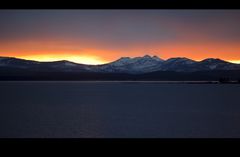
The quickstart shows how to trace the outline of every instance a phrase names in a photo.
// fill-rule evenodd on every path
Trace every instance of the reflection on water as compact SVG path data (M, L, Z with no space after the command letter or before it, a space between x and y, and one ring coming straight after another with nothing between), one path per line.
M239 102L240 90L240 86L236 84L171 84L149 83L143 82L139 83L107 82L0 82L0 137L107 137L134 137L164 137L168 138L183 137L240 137L240 107Z

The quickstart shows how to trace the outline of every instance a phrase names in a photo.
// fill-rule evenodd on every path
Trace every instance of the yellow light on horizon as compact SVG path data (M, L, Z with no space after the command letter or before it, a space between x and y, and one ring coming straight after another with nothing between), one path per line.
M20 58L29 60L40 61L44 62L53 61L66 60L77 63L84 64L95 65L107 63L107 62L96 56L84 56L68 55L32 55L30 56L22 56L18 58Z
M233 63L240 64L240 60L230 60L229 62Z

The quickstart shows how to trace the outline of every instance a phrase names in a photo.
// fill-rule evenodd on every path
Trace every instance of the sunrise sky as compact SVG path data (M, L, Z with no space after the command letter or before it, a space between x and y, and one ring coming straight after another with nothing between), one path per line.
M163 59L167 59L173 57L185 57L197 60L201 60L207 58L219 58L240 64L240 10L0 10L0 56L8 56L41 61L67 60L87 64L100 64L110 62L119 58L128 56L133 57L142 56L146 54L151 55L156 55Z

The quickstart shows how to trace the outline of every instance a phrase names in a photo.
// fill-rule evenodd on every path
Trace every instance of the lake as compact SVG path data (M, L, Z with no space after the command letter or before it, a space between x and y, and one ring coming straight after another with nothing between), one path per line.
M240 137L240 84L167 84L155 82L72 82L54 82L48 81L33 82L29 81L23 82L3 82L0 82L0 137L21 138L116 138L211 138Z

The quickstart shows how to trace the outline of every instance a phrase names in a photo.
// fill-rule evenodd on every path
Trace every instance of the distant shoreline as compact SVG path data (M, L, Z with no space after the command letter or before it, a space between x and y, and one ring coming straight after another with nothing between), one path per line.
M240 82L236 81L223 82L215 81L150 81L152 80L146 81L130 81L118 80L114 81L102 80L0 80L0 82L71 82L88 83L151 83L168 84L240 84Z

